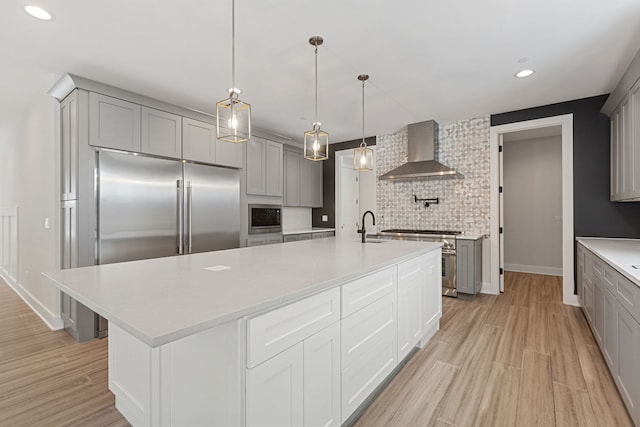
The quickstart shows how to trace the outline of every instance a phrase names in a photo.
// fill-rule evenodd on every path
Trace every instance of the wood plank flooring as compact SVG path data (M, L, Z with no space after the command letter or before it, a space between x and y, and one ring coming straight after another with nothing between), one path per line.
M63 331L52 332L12 290L0 278L0 426L14 427L57 426L108 426L117 427L130 425L114 407L114 396L108 389L107 340L96 340L79 344Z
M583 316L578 308L561 305L561 281L557 277L512 273L506 276L505 293L499 296L480 295L473 301L444 298L441 329L427 346L416 354L355 424L359 426L633 426L621 399ZM0 426L129 426L114 407L114 398L108 389L107 339L78 344L62 331L51 332L5 283L0 280Z
M505 275L505 292L499 296L480 295L473 301L444 298L441 328L428 345L416 354L356 423L356 427L383 426L545 426L633 426L580 308L562 305L562 286L560 277L515 273Z

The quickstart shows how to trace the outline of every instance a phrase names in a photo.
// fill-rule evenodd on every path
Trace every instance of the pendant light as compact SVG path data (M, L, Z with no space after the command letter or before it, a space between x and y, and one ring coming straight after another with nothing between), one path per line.
M354 149L354 161L353 168L357 171L372 171L374 166L373 150L367 147L365 140L364 113L364 91L365 83L370 77L366 74L362 74L357 77L358 80L362 82L362 141L359 147Z
M236 143L245 142L249 140L251 136L251 107L248 103L241 101L238 97L242 91L235 86L235 0L232 0L232 38L231 87L229 90L229 97L216 103L216 120L217 138L221 140Z
M318 95L317 62L318 46L323 43L323 38L320 36L314 36L309 39L309 43L315 47L315 119L311 130L304 132L304 158L313 161L326 160L328 157L329 134L327 132L320 130L321 124L318 120Z

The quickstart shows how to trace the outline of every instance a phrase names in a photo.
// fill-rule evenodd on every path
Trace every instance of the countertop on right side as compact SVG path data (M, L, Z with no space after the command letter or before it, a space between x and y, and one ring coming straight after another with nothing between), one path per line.
M579 237L575 239L601 258L638 286L640 287L640 240L636 239L607 238Z

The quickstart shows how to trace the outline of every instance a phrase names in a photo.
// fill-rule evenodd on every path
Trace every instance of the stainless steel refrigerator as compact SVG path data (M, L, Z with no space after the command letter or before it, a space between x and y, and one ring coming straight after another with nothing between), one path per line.
M209 251L239 247L240 217L240 186L238 170L110 151L101 149L98 153L97 183L98 205L98 227L97 252L99 264L103 264Z

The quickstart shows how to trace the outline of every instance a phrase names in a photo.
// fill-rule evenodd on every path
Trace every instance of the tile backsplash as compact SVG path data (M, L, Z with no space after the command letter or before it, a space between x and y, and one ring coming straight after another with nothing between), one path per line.
M402 181L384 180L377 180L377 203L376 222L378 230L394 228L456 230L471 232L489 233L490 193L489 181L490 165L489 143L490 121L489 115L472 119L440 124L437 160L459 172L464 177ZM376 169L377 177L407 161L407 129L403 128L394 134L377 136ZM421 198L439 198L439 204L426 207L421 203L414 203L414 194Z

